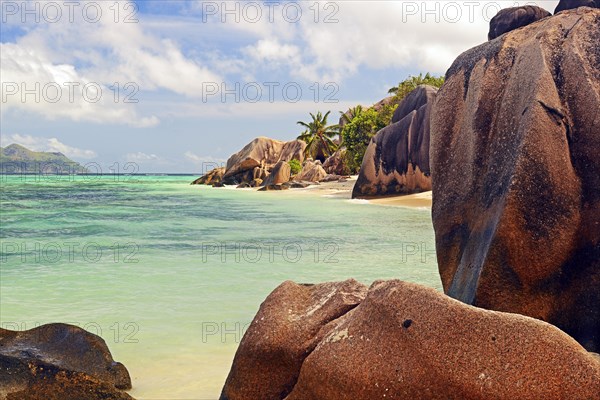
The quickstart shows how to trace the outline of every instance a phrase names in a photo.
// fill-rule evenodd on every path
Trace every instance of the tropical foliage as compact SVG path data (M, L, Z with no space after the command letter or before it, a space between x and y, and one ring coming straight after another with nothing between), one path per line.
M427 72L424 77L421 72L418 76L410 76L406 79L398 84L398 86L393 87L388 90L388 94L394 95L394 102L398 102L401 100L420 85L430 85L438 88L442 86L445 80L443 76L436 77Z
M305 157L317 160L324 161L337 150L337 145L332 139L339 135L339 129L338 125L328 125L327 122L330 112L329 110L325 115L319 112L315 115L310 113L312 121L308 122L299 121L296 123L307 129L297 138L306 142L307 146L305 152Z
M352 173L358 172L361 166L365 151L372 137L381 129L389 124L387 116L389 109L384 112L377 112L374 108L369 108L355 117L347 124L343 128L341 132L343 143L347 150L346 155L346 162L348 167ZM396 107L385 106L392 110Z
M295 175L301 172L302 168L302 166L298 159L293 159L287 162L290 166L292 175Z
M361 105L357 105L346 112L340 111L340 117L342 126L343 125L350 123L353 119L362 113L363 109Z
M418 76L410 76L395 87L391 88L388 93L394 95L385 105L364 109L360 106L354 107L345 113L341 113L343 125L340 132L342 144L347 148L346 159L348 166L352 172L359 172L365 152L371 139L377 132L390 124L395 110L400 102L411 92L416 89L419 85L427 84L438 88L443 85L445 78L442 76L436 77L427 72L424 76L421 72Z

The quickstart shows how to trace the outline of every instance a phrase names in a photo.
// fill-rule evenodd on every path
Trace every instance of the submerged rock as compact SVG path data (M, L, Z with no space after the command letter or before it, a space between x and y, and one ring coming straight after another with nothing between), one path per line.
M354 281L305 286L286 281L266 299L242 340L220 400L261 399L309 400L435 399L486 400L542 399L549 400L570 399L575 400L598 399L600 391L600 364L574 340L555 327L541 321L518 315L485 310L466 305L429 288L410 283L395 280L375 282L369 289Z
M500 10L497 14L490 22L490 30L488 34L488 40L492 40L502 35L503 34L528 25L532 23L552 15L551 13L537 6L529 5L525 6L508 8Z
M121 390L131 389L131 381L128 371L121 363L114 361L110 352L103 339L80 328L64 324L49 324L25 331L13 331L0 329L0 398L13 399L53 399L60 400L133 399Z
M600 130L600 35L600 10L588 8L567 11L509 33L501 38L469 50L458 58L447 73L446 82L438 94L432 118L431 158L433 182L433 219L439 268L445 291L451 296L467 303L490 309L523 314L552 323L573 337L590 351L600 350Z
M359 176L352 193L352 198L366 198L385 195L398 194L408 194L431 190L431 179L429 165L430 115L437 89L426 85L421 85L407 96L399 105L392 119L393 123L379 131L371 140L364 156Z

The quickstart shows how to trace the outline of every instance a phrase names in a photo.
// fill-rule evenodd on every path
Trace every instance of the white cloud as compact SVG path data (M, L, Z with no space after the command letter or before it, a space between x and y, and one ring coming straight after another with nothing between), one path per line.
M196 165L213 164L221 164L225 162L227 161L224 159L216 158L212 156L199 156L192 152L188 151L184 153L184 158Z
M92 150L81 149L67 145L61 142L56 138L37 137L29 135L13 134L4 134L0 136L0 146L5 147L14 143L19 144L33 151L55 152L59 152L70 158L85 159L92 159L97 157L97 154Z
M140 117L131 103L124 103L126 93L123 89L116 96L116 89L111 89L100 81L94 80L80 74L73 65L52 63L42 54L33 49L18 44L8 43L0 43L0 73L2 77L2 114L14 109L36 112L48 119L66 118L76 121L88 121L98 123L125 124L140 127L153 126L159 122L157 116Z
M125 155L125 159L129 162L134 162L139 163L153 161L161 161L160 157L154 154L148 154L141 152L137 152L135 153L128 153Z
M294 2L302 7L302 18L295 24L283 19L284 2L274 8L271 21L264 3L260 2L263 14L258 22L241 19L237 24L229 14L226 23L221 22L219 13L202 22L201 9L206 2L192 2L182 6L187 15L154 15L140 14L138 23L114 23L114 2L91 2L102 6L103 18L97 23L88 23L78 18L71 24L65 17L58 23L26 26L26 33L14 43L2 43L2 82L25 82L28 87L38 82L78 82L82 84L99 82L104 97L97 104L80 100L69 104L67 89L58 103L21 101L20 96L11 96L3 106L3 110L20 109L32 110L49 119L62 118L100 123L116 123L142 127L160 124L159 116L189 114L192 110L202 116L209 114L243 116L250 112L271 113L296 109L307 104L288 104L279 99L275 104L199 104L205 82L236 82L263 82L272 78L284 83L296 80L324 83L333 82L352 88L352 79L360 79L359 72L366 74L376 71L411 70L443 74L460 52L486 41L489 19L497 9L488 4L507 6L518 5L512 2L467 2L347 1L331 1ZM113 103L114 91L109 88L115 81L120 85L119 99L131 92L122 87L133 82L139 89L139 104ZM451 3L461 5L462 16L455 22L449 21L455 16L444 8ZM143 93L157 92L158 102L144 102ZM557 0L539 2L544 8L552 10ZM472 20L468 4L475 4ZM325 23L326 16L339 22ZM391 85L403 77L395 76ZM122 1L121 21L125 14ZM154 108L154 113L142 112ZM333 109L346 107L333 105ZM225 3L216 2L220 8Z
M260 70L267 71L276 68L287 71L291 77L320 82L334 81L339 83L353 77L361 67L376 69L409 68L443 74L457 56L464 51L486 41L490 18L497 12L498 6L509 7L530 3L484 1L480 2L408 1L348 1L334 2L323 1L297 2L302 8L302 16L297 23L286 22L282 15L283 2L273 13L273 21L269 20L267 7L263 5L263 17L253 24L243 18L243 12L238 23L234 22L235 15L225 15L226 23L221 22L222 9L203 23L227 38L239 32L245 39L253 41L241 49L241 57L234 51L219 60L222 65L232 64L245 67L247 74L258 75ZM540 6L552 11L558 1L539 1ZM206 2L198 2L198 9ZM223 4L213 3L221 9Z

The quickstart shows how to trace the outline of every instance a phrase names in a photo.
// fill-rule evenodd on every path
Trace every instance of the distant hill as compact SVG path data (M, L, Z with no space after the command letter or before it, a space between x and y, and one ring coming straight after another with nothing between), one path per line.
M59 152L38 152L32 151L18 144L12 144L4 148L0 148L0 173L4 174L23 173L63 174L80 173L87 173L88 171L78 163L71 160L63 154Z

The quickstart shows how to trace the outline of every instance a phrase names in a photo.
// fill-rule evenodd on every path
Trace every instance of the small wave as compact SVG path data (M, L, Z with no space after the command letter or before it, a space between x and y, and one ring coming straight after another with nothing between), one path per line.
M365 199L347 199L346 201L350 203L357 204L370 204L370 201Z

